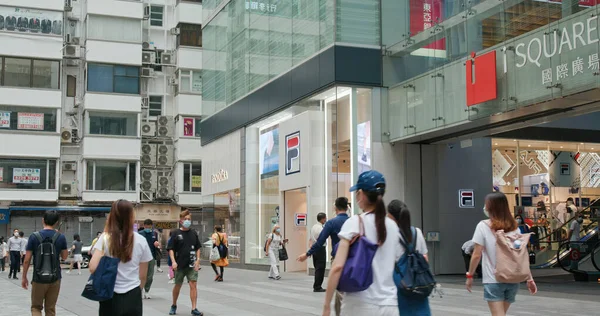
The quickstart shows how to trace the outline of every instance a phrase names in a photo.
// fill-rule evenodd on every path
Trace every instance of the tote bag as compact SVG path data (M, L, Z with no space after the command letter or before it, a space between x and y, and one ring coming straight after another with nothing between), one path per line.
M372 262L378 248L378 245L369 241L365 236L364 227L362 218L359 214L359 234L352 239L347 259L342 272L337 289L342 292L359 292L368 289L373 282ZM337 252L338 243L336 246L335 252Z
M81 295L86 298L95 301L105 301L113 298L118 266L121 259L109 257L105 251L105 247L108 238L107 234L102 247L102 251L106 254L101 258L96 270L89 278Z

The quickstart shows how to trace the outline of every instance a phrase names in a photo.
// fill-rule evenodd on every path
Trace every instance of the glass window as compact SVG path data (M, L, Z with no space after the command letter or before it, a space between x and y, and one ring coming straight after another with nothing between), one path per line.
M163 50L156 50L155 59L155 64L152 66L154 70L158 72L162 72L162 58Z
M35 131L56 132L57 116L57 110L49 108L24 107L0 105L0 131L5 130L22 130Z
M33 87L38 88L58 89L59 85L59 61L37 60L33 60Z
M162 114L162 105L163 97L161 96L149 96L149 116L154 117L161 116Z
M201 118L195 118L194 133L195 137L200 137L200 130L201 124L200 126L201 120Z
M56 160L12 159L0 159L0 189L36 189L41 190L52 189L56 189Z
M75 97L76 95L77 78L74 76L68 75L67 78L67 89L66 96L69 97Z
M136 163L109 161L87 161L87 189L95 191L135 191Z
M97 92L109 92L131 94L139 94L139 86L140 80L139 67L131 66L96 64L88 64L88 91Z
M5 86L42 88L55 89L59 88L60 65L58 61L40 60L36 60L20 58L7 58L3 58L4 64L2 71L3 85Z
M182 24L179 24L180 32L178 44L184 46L189 46L202 47L202 32L201 25L180 23Z
M140 43L142 40L142 25L139 19L133 19L121 17L89 15L87 26L88 30L88 39L106 40L123 42Z
M213 225L220 225L228 236L229 246L229 261L239 263L241 254L240 249L240 229L241 225L240 218L240 190L237 189L220 193L207 197L203 205L201 222L207 223L206 225L202 225L199 230L201 242L203 243L203 250L200 256L204 259L208 259L210 252L210 245L212 245L211 235L213 234ZM262 249L263 246L253 245L253 249Z
M31 60L29 59L8 58L4 58L4 86L25 87L31 87Z
M129 136L137 136L137 113L121 113L99 112L90 112L89 117L89 134L102 135Z
M180 87L179 91L186 93L198 93L198 94L202 93L202 78L201 71L184 70L180 70L179 77L180 75Z
M199 161L198 163L184 163L184 183L183 192L201 192L201 185L202 165Z
M162 27L163 25L163 17L164 7L160 6L152 5L150 8L150 25Z

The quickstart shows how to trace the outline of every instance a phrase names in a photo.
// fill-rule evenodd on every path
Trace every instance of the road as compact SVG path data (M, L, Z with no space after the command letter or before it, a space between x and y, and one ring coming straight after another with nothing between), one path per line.
M224 315L255 316L293 316L320 315L324 293L312 293L312 277L296 273L282 274L282 281L269 281L266 272L232 269L225 270L225 282L221 283L212 282L214 275L210 267L204 266L200 273L198 287L198 308L208 316ZM593 293L600 293L593 287L599 284L589 284L583 285L573 284L578 288L585 288L588 294L580 294L576 296L566 287L567 294L554 290L545 292L542 284L540 294L531 297L522 290L511 310L511 315L586 315L598 315L600 304ZM444 296L430 299L433 314L446 316L489 315L483 296L481 287L477 286L472 294L463 289L460 278L439 277L439 281L443 284ZM64 275L57 311L57 315L63 316L82 315L97 315L98 303L81 298L80 294L89 274L85 269L82 275ZM30 293L20 287L20 281L8 280L5 272L0 277L0 316L29 315ZM144 301L144 316L167 315L171 302L171 284L167 283L167 273L157 273L151 293L152 299ZM189 287L185 283L178 305L178 315L190 315Z

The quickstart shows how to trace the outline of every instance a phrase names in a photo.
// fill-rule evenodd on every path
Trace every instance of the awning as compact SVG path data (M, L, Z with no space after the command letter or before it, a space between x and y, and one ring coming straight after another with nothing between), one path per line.
M105 212L109 212L112 207L96 207L74 206L9 206L9 211L50 211L48 210L57 211L72 211Z

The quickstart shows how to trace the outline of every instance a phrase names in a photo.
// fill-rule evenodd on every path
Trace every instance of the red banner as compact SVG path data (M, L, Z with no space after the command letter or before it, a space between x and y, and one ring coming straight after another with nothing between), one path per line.
M410 30L411 36L413 36L436 25L437 24L442 22L443 16L443 9L442 0L410 0ZM424 47L425 49L445 50L445 38L436 41Z

